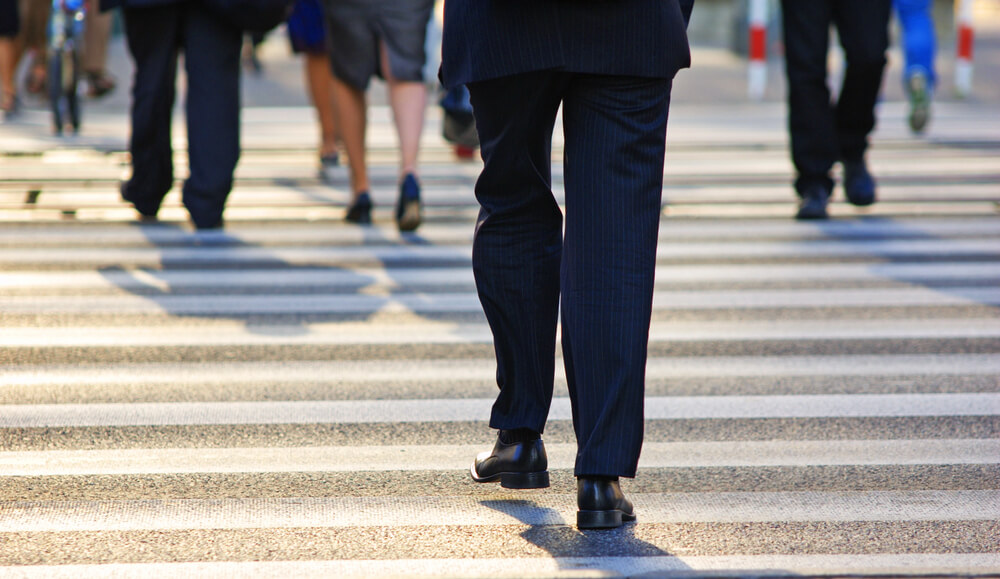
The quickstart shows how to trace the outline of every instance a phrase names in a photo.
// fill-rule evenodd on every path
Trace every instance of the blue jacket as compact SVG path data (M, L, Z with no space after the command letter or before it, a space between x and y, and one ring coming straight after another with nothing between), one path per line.
M679 69L691 66L686 30L694 0L445 0L441 79L446 87L539 70L558 69L570 72L664 78L672 78Z

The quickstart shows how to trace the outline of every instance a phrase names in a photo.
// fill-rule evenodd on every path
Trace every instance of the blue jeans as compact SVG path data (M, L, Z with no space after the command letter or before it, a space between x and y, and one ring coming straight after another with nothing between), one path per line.
M934 63L936 49L935 40L935 31L931 13L932 7L932 0L894 0L893 3L902 29L905 64L903 79L904 85L915 72L924 72L932 89L936 82Z

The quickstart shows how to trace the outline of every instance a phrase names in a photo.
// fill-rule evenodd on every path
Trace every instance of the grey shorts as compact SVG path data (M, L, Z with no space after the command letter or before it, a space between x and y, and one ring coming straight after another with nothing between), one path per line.
M431 16L434 0L325 0L327 11L328 49L334 73L338 79L359 90L366 90L372 75L382 76L380 69L380 55L383 45L387 50L391 74L396 80L423 82L423 68L426 60L425 47L427 25Z

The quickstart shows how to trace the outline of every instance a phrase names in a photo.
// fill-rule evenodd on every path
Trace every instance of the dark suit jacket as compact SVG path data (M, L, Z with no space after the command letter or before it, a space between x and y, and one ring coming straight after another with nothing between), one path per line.
M557 69L569 72L663 78L672 78L678 70L691 64L685 27L695 0L446 0L442 55L441 81L447 87L545 69Z

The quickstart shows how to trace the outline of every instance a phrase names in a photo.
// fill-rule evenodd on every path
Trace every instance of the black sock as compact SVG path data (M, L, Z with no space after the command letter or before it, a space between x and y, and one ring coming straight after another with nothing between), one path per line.
M528 428L517 428L519 429L505 430L500 430L499 437L504 444L511 444L532 441L540 438L540 434L537 432Z

